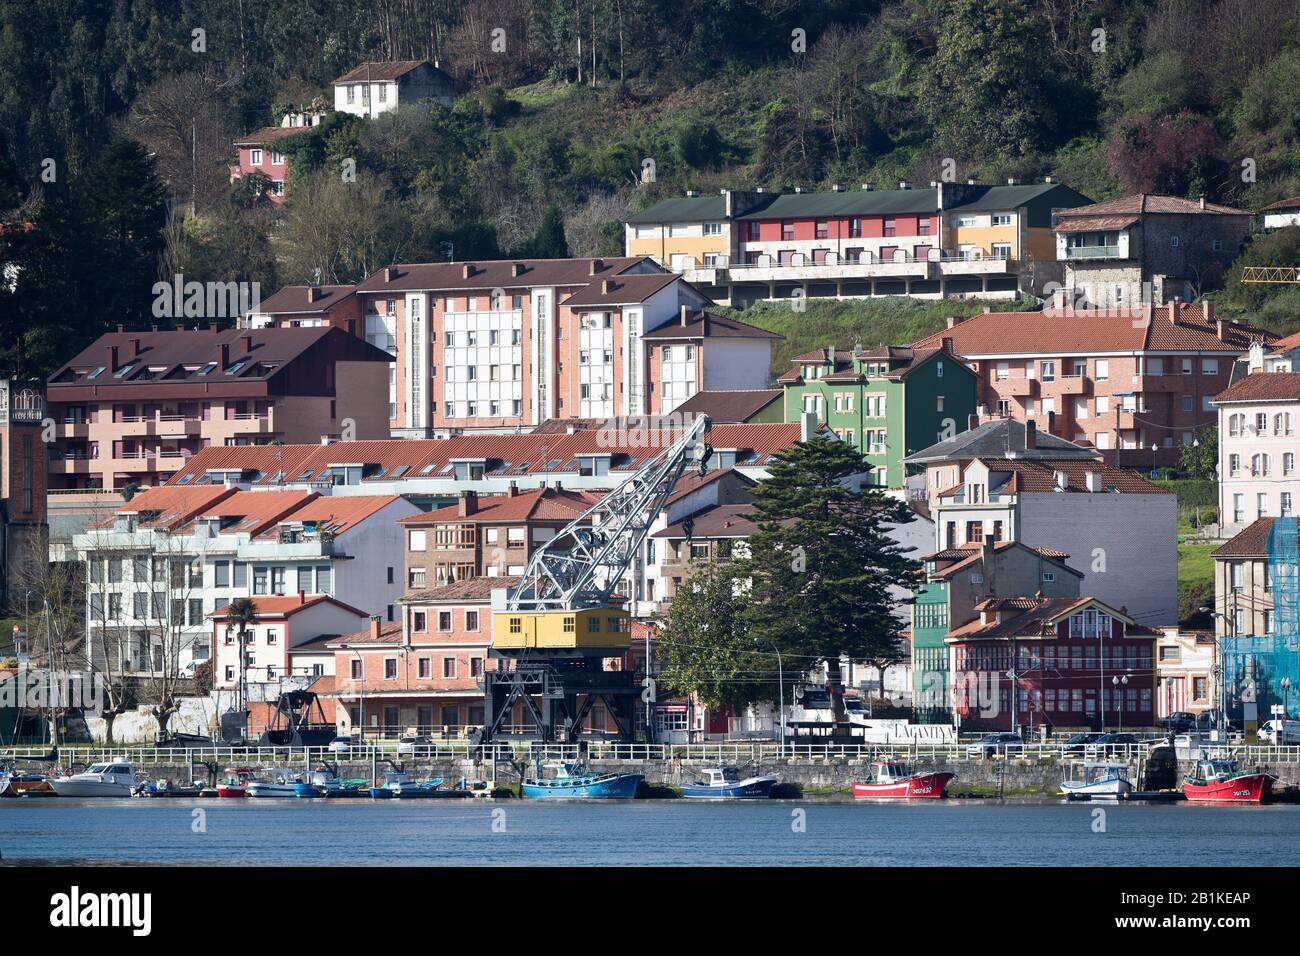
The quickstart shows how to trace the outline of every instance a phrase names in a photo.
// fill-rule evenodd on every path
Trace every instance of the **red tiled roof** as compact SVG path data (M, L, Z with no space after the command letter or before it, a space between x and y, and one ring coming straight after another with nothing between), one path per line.
M1300 332L1298 332L1278 339L1271 344L1270 352L1274 354L1281 354L1295 348L1300 347Z
M399 519L400 524L418 526L448 521L480 523L513 522L530 520L568 522L579 516L601 497L586 492L549 488L540 488L509 495L496 495L478 498L476 510L466 517L460 517L460 505L456 504Z
M276 142L310 131L315 127L265 127L236 140L234 146L258 146Z
M704 389L698 392L675 409L676 413L683 416L708 415L714 424L727 423L742 423L772 403L781 399L783 393L781 389L729 390Z
M339 77L333 83L335 84L370 81L374 82L395 80L420 67L427 65L437 70L429 60L374 61L362 63Z
M363 611L327 595L315 595L296 594L280 596L258 596L251 598L255 605L258 617L287 617L323 603L333 604L344 610L363 617L369 616ZM225 605L209 613L207 617L213 619L220 619L226 616L229 605Z
M111 526L115 515L123 513L134 513L141 516L139 522L143 527L173 528L183 525L194 517L234 494L236 490L220 485L192 487L179 487L163 485L143 489L104 517L89 523L88 528L103 529ZM144 517L152 512L152 517Z
M399 495L331 496L314 495L300 507L293 510L281 519L296 522L316 522L333 533L337 537L352 529L387 506L400 499ZM248 493L260 497L271 496L278 493L261 491ZM274 528L268 528L262 536L270 536L276 533Z
M1037 636L1048 632L1060 618L1095 603L1109 614L1125 618L1092 597L1066 598L1035 598L1019 597L986 601L976 606L976 610L989 610L1010 609L1023 612L985 625L979 616L945 634L945 642L958 643L970 640L984 640L1010 638L1020 636Z
M539 259L395 264L375 272L356 286L358 293L379 293L409 291L446 291L520 288L542 286L570 287L587 285L605 278L623 275L635 267L643 267L656 274L667 274L648 257L637 256L600 259ZM521 274L514 275L517 266ZM464 275L468 267L470 275Z
M1224 339L1220 339L1212 309L1181 306L1177 323L1172 316L1174 304L1149 310L1093 311L990 312L977 315L914 343L916 347L939 347L945 337L953 339L955 353L970 360L999 355L1075 355L1158 352L1224 352L1238 354L1255 340L1271 343L1278 337L1269 332L1243 323L1225 322Z
M1259 372L1240 379L1212 398L1215 403L1273 401L1291 401L1300 400L1300 372L1275 372L1271 373Z
M1179 197L1138 193L1113 200L1080 207L1055 211L1054 217L1089 217L1122 214L1197 214L1250 215L1244 210L1207 202L1202 206L1201 200L1192 200Z
M256 536L274 527L276 523L316 497L315 493L299 490L277 491L239 491L200 513L204 517L216 517L236 520L227 527L224 521L222 530L232 533L245 533Z
M1097 461L1072 459L1054 460L984 459L977 459L988 467L991 474L1009 473L1007 492L1054 492L1058 489L1057 472L1065 473L1067 482L1064 492L1087 493L1086 474L1101 473L1101 493L1116 491L1121 493L1170 494L1173 493L1149 481L1134 471L1110 466ZM995 491L990 480L990 494ZM998 486L999 493L1004 486Z
M490 601L492 590L515 587L522 578L515 576L481 577L470 578L427 589L409 593L400 599L400 603L414 604L474 601Z
M1237 557L1264 558L1268 557L1268 542L1274 518L1264 517L1256 520L1210 554L1215 558L1233 558Z
M1263 211L1272 210L1277 210L1300 209L1300 197L1294 197L1281 200L1263 207Z
M292 285L283 287L271 296L261 301L258 308L252 311L264 314L317 314L329 311L354 294L356 286L352 285L322 285L318 286ZM317 298L309 300L309 296L314 288Z

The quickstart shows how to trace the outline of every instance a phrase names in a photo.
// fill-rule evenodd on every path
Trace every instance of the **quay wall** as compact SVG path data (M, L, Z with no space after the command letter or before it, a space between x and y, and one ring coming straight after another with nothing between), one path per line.
M957 774L949 793L1054 792L1064 773L1061 760L945 760L941 758L921 758L912 765L918 769L947 769ZM848 790L852 782L866 777L870 761L838 757L766 759L759 764L740 766L741 774L774 774L780 782L810 793ZM441 777L451 786L463 776L471 781L494 780L502 787L517 787L522 775L532 775L532 765L500 759L493 770L491 763L466 759L407 759L402 766L416 778ZM696 778L700 769L717 762L677 760L591 760L587 766L596 773L642 773L650 786L678 787ZM1169 789L1177 786L1183 774L1192 770L1192 762L1163 759L1158 754L1141 762L1142 789ZM340 778L361 778L382 781L387 763L342 762L335 766ZM140 766L151 780L168 779L176 783L190 782L190 768L183 763ZM1300 762L1264 763L1257 765L1279 777L1279 787L1300 787ZM303 762L301 756L276 762L281 766L293 767ZM204 779L203 767L195 767L196 778ZM1130 768L1136 773L1140 768L1133 762Z

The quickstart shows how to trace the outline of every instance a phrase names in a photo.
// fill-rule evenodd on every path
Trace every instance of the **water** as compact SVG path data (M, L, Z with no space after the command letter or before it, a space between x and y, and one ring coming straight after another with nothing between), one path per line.
M675 800L620 802L440 801L126 800L0 800L0 852L6 860L120 863L287 865L831 865L956 865L1207 866L1218 865L1293 866L1300 862L1300 805L1249 807L1011 803L983 800L904 804L856 803L839 799L718 803ZM206 832L193 832L195 808L204 810ZM1104 809L1105 832L1094 832L1097 809ZM803 811L804 831L796 833L797 811ZM494 810L499 823L506 832L493 832Z

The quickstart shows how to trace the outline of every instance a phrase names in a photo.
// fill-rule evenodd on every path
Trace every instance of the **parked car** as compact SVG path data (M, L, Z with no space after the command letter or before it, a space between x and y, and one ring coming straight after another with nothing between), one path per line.
M1207 710L1196 716L1196 724L1192 730L1203 733L1219 728L1219 712L1215 710ZM1224 721L1226 728L1230 733L1240 731L1240 726L1229 718Z
M353 747L353 738L349 735L341 735L336 737L328 744L328 748L335 753L346 753Z
M397 751L399 755L410 755L415 753L417 748L429 745L429 740L421 735L408 733L403 735L399 738Z
M1088 748L1089 751L1103 756L1114 755L1121 753L1140 742L1137 734L1126 732L1101 734Z
M1087 746L1095 742L1103 734L1096 732L1083 732L1074 734L1062 742L1062 751L1064 755L1071 755L1080 756L1084 754Z
M1289 719L1283 720L1272 719L1264 723L1258 731L1259 740L1272 744L1291 745L1300 744L1300 720Z
M1186 733L1196 728L1197 716L1192 713L1184 711L1172 712L1162 721L1162 725L1167 732L1174 735Z
M977 742L967 747L967 755L989 757L995 754L1006 754L1022 751L1025 743L1017 733L992 733L986 735Z

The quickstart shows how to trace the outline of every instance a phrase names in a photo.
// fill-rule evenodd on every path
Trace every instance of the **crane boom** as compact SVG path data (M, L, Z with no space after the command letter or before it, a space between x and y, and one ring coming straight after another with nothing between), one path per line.
M707 462L708 453L700 438L712 427L708 416L700 416L673 442L571 522L532 555L519 584L508 592L506 610L516 612L573 611L610 606L619 581L638 553L643 541L694 453L700 463Z

